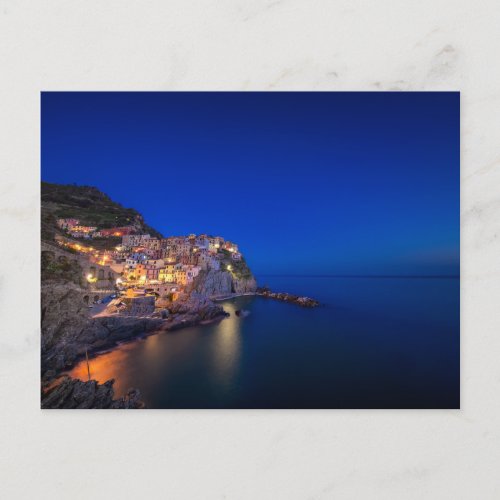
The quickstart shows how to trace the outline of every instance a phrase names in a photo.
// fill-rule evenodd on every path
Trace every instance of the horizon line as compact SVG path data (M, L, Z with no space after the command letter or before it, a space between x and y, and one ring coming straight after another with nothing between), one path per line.
M381 274L377 275L359 274L265 274L255 273L256 276L265 277L327 277L350 278L383 278L406 279L459 279L461 275L387 275Z

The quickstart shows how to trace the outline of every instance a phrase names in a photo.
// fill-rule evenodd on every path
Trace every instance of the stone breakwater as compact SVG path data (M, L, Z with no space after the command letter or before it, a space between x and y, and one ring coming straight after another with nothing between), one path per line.
M258 288L255 294L264 297L291 303L304 307L310 308L319 306L320 304L317 300L307 297L303 296L299 296L287 293L281 292L272 292L271 290L263 288Z

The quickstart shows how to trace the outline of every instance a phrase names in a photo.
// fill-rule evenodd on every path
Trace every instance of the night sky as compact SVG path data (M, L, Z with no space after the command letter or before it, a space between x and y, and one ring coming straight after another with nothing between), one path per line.
M54 93L42 93L42 181L95 186L125 206L138 209L149 224L167 236L200 233L216 234L238 243L252 270L258 274L383 274L426 275L459 273L459 93L254 93L250 92L218 93Z

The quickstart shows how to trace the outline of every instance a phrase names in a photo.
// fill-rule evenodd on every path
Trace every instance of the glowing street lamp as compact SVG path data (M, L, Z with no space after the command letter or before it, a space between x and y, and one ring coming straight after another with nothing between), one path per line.
M97 280L98 279L94 277L92 273L88 273L90 274L87 274L87 281L90 283L95 283Z

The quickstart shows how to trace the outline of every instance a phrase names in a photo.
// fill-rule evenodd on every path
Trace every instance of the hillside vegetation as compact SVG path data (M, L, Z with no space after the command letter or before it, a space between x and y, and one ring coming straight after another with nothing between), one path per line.
M55 234L63 234L57 227L56 222L57 218L74 218L79 219L82 225L96 226L100 229L132 225L136 226L139 233L147 233L157 237L161 237L160 233L145 223L142 216L136 209L126 208L114 201L95 187L89 186L63 185L41 182L41 222L42 240L53 241ZM110 238L101 241L101 246L116 245L116 239ZM94 240L95 246L99 246L98 240Z

